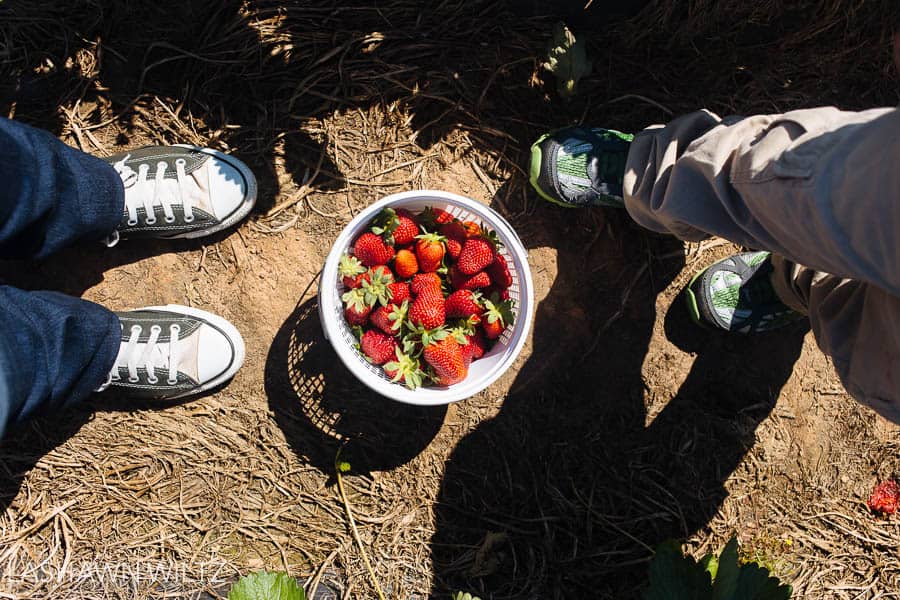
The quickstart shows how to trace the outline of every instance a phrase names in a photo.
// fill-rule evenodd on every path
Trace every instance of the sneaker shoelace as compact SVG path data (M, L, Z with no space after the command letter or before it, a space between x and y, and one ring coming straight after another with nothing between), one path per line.
M104 385L96 391L104 391L112 382L120 381L119 368L123 366L127 367L129 383L139 383L138 369L142 367L147 371L147 382L152 385L158 383L159 379L156 374L157 369L167 370L168 375L166 381L167 385L176 385L181 357L178 337L181 327L177 324L171 324L169 328L170 337L168 342L159 342L159 337L162 332L162 327L155 325L150 326L150 335L144 343L139 341L144 328L136 324L131 326L127 343L122 347Z
M174 199L170 195L163 192L167 162L157 162L155 173L152 179L148 177L151 169L150 163L141 163L136 171L126 164L131 157L130 153L112 165L121 178L125 188L129 193L125 195L125 208L128 214L127 227L138 226L138 209L143 207L145 212L145 225L154 225L157 221L154 209L154 205L162 205L165 223L174 223L176 219L172 206L176 203L183 207L184 221L188 223L194 221L193 208L189 195L184 193L187 176L185 171L186 161L182 158L177 159L175 163L178 198ZM107 240L107 245L111 247L118 243L120 236L118 231L114 231Z

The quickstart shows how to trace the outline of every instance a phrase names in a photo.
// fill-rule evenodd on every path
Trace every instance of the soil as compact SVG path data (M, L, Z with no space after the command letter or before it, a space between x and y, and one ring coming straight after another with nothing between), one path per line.
M458 589L489 598L638 598L654 546L675 537L697 558L738 535L745 559L759 562L794 586L795 598L887 598L900 587L900 521L871 516L864 503L875 482L897 472L900 431L848 397L805 324L758 337L730 336L696 328L686 316L680 293L697 270L739 248L720 239L690 245L639 229L621 210L565 210L539 200L523 174L529 142L546 129L569 122L609 120L633 128L668 119L672 110L645 101L671 93L673 110L701 103L670 69L632 93L615 71L599 68L584 85L592 92L568 104L557 99L536 64L552 19L528 15L484 25L509 44L463 59L466 26L445 30L448 46L397 33L484 14L445 3L425 17L413 6L334 8L302 17L276 2L197 4L225 32L220 43L209 28L174 27L153 46L137 42L166 29L157 14L135 40L104 20L53 12L47 17L80 43L67 48L23 6L4 33L31 53L14 54L7 67L26 83L0 96L0 107L11 116L49 129L72 146L101 156L150 143L189 142L233 152L253 166L261 183L259 210L235 230L202 242L122 242L113 249L86 243L41 263L3 263L4 281L26 289L55 289L119 310L170 303L201 307L233 321L247 341L247 363L230 384L208 396L169 405L105 395L33 421L0 445L0 596L30 598L217 597L237 575L264 568L287 571L309 582L323 575L347 598L377 597L337 485L337 454L352 469L341 477L364 549L387 598L445 598ZM334 239L355 213L387 193L419 188L456 192L492 206L509 220L527 247L538 307L527 345L511 370L481 394L450 406L426 409L396 404L367 390L344 369L322 331L317 312L318 274ZM762 84L722 61L742 99L728 86L708 87L709 102L721 109L784 110L809 102L819 83L800 83L774 98L760 92L777 73L761 70ZM842 99L851 108L894 96L893 76L876 64L866 78L851 70L820 97ZM378 54L379 36L398 39L407 62ZM655 36L675 39L678 20L669 13ZM728 38L752 57L748 25ZM432 80L415 92L403 66ZM719 20L704 30L697 44L706 50ZM671 54L690 53L690 42L676 42ZM628 65L642 64L641 49L633 49ZM114 14L115 3L86 3ZM840 9L830 17L860 23Z

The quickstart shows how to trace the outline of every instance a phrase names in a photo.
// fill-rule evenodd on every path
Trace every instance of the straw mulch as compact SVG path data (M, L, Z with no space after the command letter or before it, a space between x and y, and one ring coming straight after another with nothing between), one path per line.
M100 156L149 143L194 143L234 152L253 167L260 182L260 209L236 233L202 244L123 245L112 252L87 246L40 265L2 264L2 277L22 287L60 289L119 309L159 302L193 304L221 313L239 326L248 342L248 364L231 385L211 396L172 407L104 397L30 423L0 447L0 598L125 598L222 597L235 576L263 568L289 571L308 584L327 583L345 598L377 598L366 557L386 598L448 598L452 590L467 590L486 598L637 598L654 545L676 536L696 555L719 548L737 532L747 560L759 560L795 586L796 598L871 599L899 596L898 521L874 519L863 503L874 481L896 471L900 434L848 399L805 329L754 340L720 338L685 324L677 294L695 270L734 248L717 240L688 245L642 232L614 210L567 213L538 201L525 180L528 144L547 129L581 121L630 131L703 106L724 115L775 112L825 104L854 109L896 104L899 89L889 50L896 0L759 1L656 0L629 16L612 3L556 8L525 1L357 2L194 0L179 2L6 0L0 4L0 113L48 129L72 145ZM418 187L449 189L489 203L510 220L528 248L540 304L532 338L516 368L479 396L449 408L413 410L374 396L343 371L317 323L316 275L335 235L356 212L384 194ZM540 65L553 22L563 16L588 41L595 68L572 101L561 101ZM342 476L343 499L334 465L338 451L352 469Z

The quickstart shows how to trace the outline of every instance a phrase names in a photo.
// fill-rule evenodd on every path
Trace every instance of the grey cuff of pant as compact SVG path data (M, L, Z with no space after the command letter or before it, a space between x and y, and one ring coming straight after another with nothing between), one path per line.
M793 285L795 264L782 256L773 253L770 258L773 269L771 276L771 281L774 289L780 300L790 308L802 314L808 314L808 308L807 299L799 294L797 288Z

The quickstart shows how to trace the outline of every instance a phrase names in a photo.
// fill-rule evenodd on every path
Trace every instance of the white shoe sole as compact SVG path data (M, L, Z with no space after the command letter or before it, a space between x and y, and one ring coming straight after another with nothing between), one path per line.
M242 336L232 324L223 318L203 310L175 304L162 306L152 306L145 309L169 312L175 314L186 314L208 322L222 331L232 344L234 351L234 359L230 368L220 375L210 381L201 383L198 387L182 394L168 397L170 400L199 394L216 387L232 379L242 366L246 355L245 345Z

